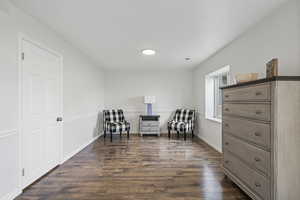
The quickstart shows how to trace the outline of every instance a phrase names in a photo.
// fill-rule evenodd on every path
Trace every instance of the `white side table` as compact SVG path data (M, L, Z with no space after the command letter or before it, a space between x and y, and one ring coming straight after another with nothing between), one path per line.
M160 116L158 115L140 115L140 124L139 122L140 128L140 132L141 136L146 135L152 135L154 134L160 136L160 121L159 123Z

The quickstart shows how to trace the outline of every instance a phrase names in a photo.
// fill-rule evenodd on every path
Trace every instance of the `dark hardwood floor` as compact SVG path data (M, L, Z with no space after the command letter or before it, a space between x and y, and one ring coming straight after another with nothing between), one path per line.
M186 142L182 138L178 139L175 137L169 140L167 136L155 137L146 137L132 136L128 141L126 137L120 138L116 135L112 143L107 139L100 138L71 159L28 188L17 200L53 199L58 200L131 200L198 200L202 199L211 200L248 200L249 198L236 186L229 179L225 178L220 167L221 159L221 155L195 137L193 140L189 137Z

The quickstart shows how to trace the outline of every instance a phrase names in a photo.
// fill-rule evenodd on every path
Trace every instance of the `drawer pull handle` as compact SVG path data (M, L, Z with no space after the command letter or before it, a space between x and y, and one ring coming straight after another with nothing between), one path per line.
M228 125L226 122L225 127L229 127L229 123Z
M225 111L229 111L229 108L225 108Z
M255 132L254 135L258 137L262 135L258 132Z
M225 98L229 98L229 95L225 95Z
M255 184L256 187L261 187L261 184L257 182Z
M262 111L259 110L254 113L258 115L263 113L262 112Z
M225 142L225 145L229 145L229 142Z
M255 95L258 96L262 95L262 92L256 92Z
M230 162L227 160L224 162L227 164Z
M253 159L257 162L260 162L261 161L260 158L256 157Z

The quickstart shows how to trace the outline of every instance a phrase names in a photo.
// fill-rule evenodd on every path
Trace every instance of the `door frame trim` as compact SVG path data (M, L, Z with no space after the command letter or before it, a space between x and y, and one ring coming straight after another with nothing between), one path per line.
M42 49L47 51L52 54L56 56L60 59L60 79L61 83L60 94L61 92L60 109L61 117L65 117L63 115L63 66L64 68L63 61L63 55L55 51L43 44L28 36L23 33L19 33L18 36L18 97L18 130L19 134L18 145L19 151L18 149L19 158L18 162L19 162L18 166L19 172L19 189L21 192L25 188L23 184L22 171L24 165L23 160L23 152L22 154L23 146L23 122L22 115L23 105L22 107L23 101L23 90L22 92L23 84L23 79L22 81L23 73L23 61L22 57L23 49L23 41L26 41L31 43ZM61 123L61 131L59 139L60 141L60 155L59 164L62 164L63 160L63 120Z

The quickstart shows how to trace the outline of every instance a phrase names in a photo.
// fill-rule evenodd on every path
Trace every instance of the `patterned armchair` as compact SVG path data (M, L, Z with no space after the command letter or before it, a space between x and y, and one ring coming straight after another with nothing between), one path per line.
M170 135L172 130L177 131L177 137L179 137L179 133L182 132L184 133L184 140L186 140L186 136L187 132L191 132L192 133L192 137L194 136L194 132L195 116L195 110L183 109L177 109L173 118L173 120L169 121L168 124L168 136L170 139Z
M116 132L120 132L120 138L122 134L122 131L126 131L127 133L127 138L129 138L130 127L130 123L126 121L123 112L123 110L119 109L117 110L103 110L103 120L104 138L106 138L106 133L109 132L111 141L112 141L112 134Z

